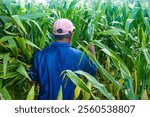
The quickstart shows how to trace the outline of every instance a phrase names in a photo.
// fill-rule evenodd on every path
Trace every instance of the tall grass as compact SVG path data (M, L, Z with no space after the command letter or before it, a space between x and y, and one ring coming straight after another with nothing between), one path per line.
M97 74L95 78L82 71L77 71L73 72L68 70L64 71L62 75L65 75L73 81L77 86L75 92L75 99L150 99L150 11L148 7L149 3L145 4L141 1L136 0L131 3L128 1L115 3L110 0L102 1L101 0L85 1L73 0L69 2L65 0L59 1L48 1L47 5L29 3L21 4L14 0L1 0L0 3L0 99L36 99L38 92L38 86L33 86L28 75L28 71L31 66L34 53L49 45L53 40L52 31L52 27L55 20L62 17L72 20L76 28L72 42L72 47L83 50L95 64L97 68ZM97 56L95 59L88 50L88 46L92 42L96 48ZM58 99L61 99L62 94L60 88ZM76 74L83 75L80 79Z

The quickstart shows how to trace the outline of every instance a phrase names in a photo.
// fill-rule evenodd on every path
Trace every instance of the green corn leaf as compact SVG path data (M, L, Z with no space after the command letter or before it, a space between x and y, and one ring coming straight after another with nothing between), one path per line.
M57 100L63 100L63 94L62 89L62 85L61 85L57 96Z
M80 80L80 78L74 73L70 70L65 70L66 74L74 83L75 84L80 87L80 88L86 92L90 93L90 90L89 90L84 82Z
M149 21L147 17L145 17L144 20L145 25L147 30L146 30L150 36L150 25Z
M12 14L11 5L10 1L6 0L3 0L3 2L6 6L7 10L8 10L9 14Z
M20 64L17 70L17 72L18 72L24 76L25 77L29 79L30 81L30 79L27 72L25 68L22 64Z
M61 73L63 74L64 72L66 76L67 75L72 81L76 86L78 86L84 91L88 93L90 93L94 100L95 99L96 99L94 95L93 94L82 80L80 80L80 79L75 73L70 70L65 70L65 71Z
M141 43L143 48L146 44L147 42L147 41L144 30L141 28L140 27L140 32L139 36L140 34L139 39L140 37L142 42Z
M141 80L145 79L146 70L145 66L146 62L145 64L145 58L143 54L142 55L142 51L139 51L137 54L135 62L135 67L137 68L135 72L135 94L139 93L141 89L140 86Z
M18 68L18 63L14 64L9 64L7 65L7 69L5 70L10 71L16 70L17 66ZM0 64L0 73L2 73L4 72L3 65L4 64ZM9 61L12 62L12 61L15 62L17 60L13 58L9 58ZM1 74L3 75L5 74ZM9 73L9 72L8 71L8 73Z
M69 6L69 8L72 8L73 7L74 9L75 5L80 1L78 0L72 0L72 1Z
M122 23L117 21L113 21L110 23L114 25L115 24L122 25Z
M147 80L148 92L150 91L150 65L147 69Z
M4 30L5 33L9 35L16 36L18 34L14 33Z
M5 30L11 27L12 26L12 22L8 22L6 23L5 24L4 30L5 28Z
M31 53L27 47L26 46L26 42L24 38L22 38L16 37L17 42L23 54L25 60L27 60L27 62L30 62L31 57L32 57Z
M1 92L3 85L2 79L0 79L0 92Z
M19 74L16 72L7 72L7 73L4 77L4 74L0 74L0 78L5 79L10 79L15 77Z
M29 40L25 40L25 43L34 47L38 49L38 50L42 50L40 48Z
M77 85L74 91L74 100L75 100L79 97L81 90L82 89L78 86ZM89 94L89 93L88 92L88 94Z
M3 64L4 74L4 78L6 76L7 66L9 59L9 53L5 54L4 55L3 60Z
M123 33L125 32L121 29L117 28L115 28L105 31L98 32L98 34L107 35L112 35L116 36L117 35L121 35L121 31Z
M121 65L126 72L131 76L131 74L128 68L122 59L112 50L103 44L99 41L95 40L94 43L95 45L103 49L101 50L111 57L117 60Z
M114 99L115 99L113 95L109 93L108 92L104 85L99 83L95 78L88 73L87 73L83 71L82 71L78 70L80 71L75 71L75 73L82 75L86 77L93 87L97 88L101 93L109 99L113 100Z
M11 36L5 36L0 39L0 43L13 39L13 37Z
M37 27L43 36L44 36L44 34L41 28L37 22L33 20L30 20L30 22L33 22Z
M136 7L131 11L130 16L131 20L133 17L134 19L140 9L140 7Z
M150 65L150 54L148 53L148 49L145 48L144 50L143 48L143 52L146 60L149 65Z
M114 64L117 64L117 68L119 68L121 72L122 76L125 80L126 85L127 86L125 87L130 89L128 90L127 91L128 98L135 99L133 88L133 79L129 70L128 69L128 68L122 59L113 51L112 50L101 43L97 41L96 40L95 46L96 44L100 46L98 47L101 47L104 52L108 55L114 59L117 59L115 61L116 63Z
M67 15L68 19L72 19L72 17L73 17L76 4L80 1L78 0L72 0L66 13L66 17Z
M34 100L35 90L34 92L35 86L35 84L33 84L33 85L28 93L27 98L26 96L26 100Z
M127 16L129 13L129 6L128 8L129 4L127 1L122 3L124 3L123 10L122 8L123 12L123 16L126 17L127 17Z
M130 26L134 19L127 19L126 22L125 29L126 35L127 40L128 39L128 35Z
M26 35L27 33L26 31L25 28L17 15L13 15L12 17L13 19L16 23L22 30Z
M83 92L83 100L89 100L91 96L89 93L85 92ZM90 91L92 87L92 86L90 82L88 80L87 84L87 88L88 87Z
M124 79L125 79L124 84L127 94L126 94L128 98L129 99L130 99L134 100L135 98L134 92L133 89L134 89L133 86L133 78L123 70L121 66L120 65L121 74Z
M41 12L43 13L37 12L34 13L21 15L19 17L20 20L25 20L34 19L46 17L50 15L50 13L45 13Z
M92 11L98 11L100 6L100 2L102 1L99 0L91 2L93 3L92 6L93 8L91 9L95 9Z
M115 80L116 79L112 77L104 68L95 58L88 50L78 43L78 44L88 56L91 60L101 72L101 73L113 83L119 86L120 87L122 87L119 82Z
M18 54L18 48L16 43L13 39L9 39L11 40L8 40L9 46L12 51L12 52L17 58Z
M18 74L16 77L11 80L6 84L4 85L6 88L12 85L17 81L22 78L22 76Z
M44 47L46 39L46 37L43 32L41 28L37 22L33 20L30 20L30 22L33 22L37 27L41 33L42 35L42 37L40 41L39 47L42 48Z
M78 38L79 40L80 29L81 17L80 18L81 12L77 13L80 14L76 16L75 19L75 27L76 27L75 31L72 42L72 46L75 47L77 44Z
M124 53L132 59L133 62L134 60L132 56L132 51L123 44L120 40L118 40L120 39L115 36L113 36L113 39L122 51Z
M12 100L12 98L10 94L6 88L4 87L3 87L0 93L1 93L4 99L7 100Z
M88 43L89 42L93 40L94 36L95 24L94 26L93 21L92 19L88 25L88 27L86 32L87 38Z
M149 100L148 95L146 89L145 88L142 94L141 99L142 100Z

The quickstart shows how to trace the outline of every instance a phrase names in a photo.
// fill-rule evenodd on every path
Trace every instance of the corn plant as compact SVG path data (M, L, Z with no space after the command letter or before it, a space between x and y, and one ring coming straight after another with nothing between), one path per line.
M72 46L83 51L83 54L87 54L90 59L97 67L97 73L95 78L87 73L80 71L73 72L69 70L63 71L62 75L63 75L70 79L75 83L76 87L74 95L74 99L112 99L150 99L150 18L149 1L135 0L130 1L130 0L121 1L117 3L111 0L86 0L81 1L77 0L61 0L63 1L55 0L47 0L47 4L34 4L34 2L28 2L28 0L23 4L15 0L1 0L0 3L0 99L37 99L38 91L38 85L33 85L28 75L28 71L31 66L33 59L35 53L47 46L54 40L52 32L53 32L53 24L56 19L61 17L70 19L74 24L76 28L74 32L74 36L72 40ZM97 55L95 59L89 51L88 46L92 42L95 46ZM58 95L58 99L62 99L62 89L60 88Z

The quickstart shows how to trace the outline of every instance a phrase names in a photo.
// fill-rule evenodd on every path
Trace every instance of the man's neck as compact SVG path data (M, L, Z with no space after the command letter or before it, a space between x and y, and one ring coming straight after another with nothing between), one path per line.
M70 41L67 39L61 39L63 40L57 39L56 42L62 42L69 43L70 45Z

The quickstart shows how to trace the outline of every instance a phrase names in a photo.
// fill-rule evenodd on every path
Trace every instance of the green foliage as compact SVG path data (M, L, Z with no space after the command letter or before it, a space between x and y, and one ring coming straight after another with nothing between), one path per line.
M0 3L0 99L36 99L36 95L38 94L38 87L32 84L28 75L28 71L31 65L35 52L42 49L50 44L53 40L53 24L56 19L61 17L70 19L74 24L76 28L74 31L74 36L72 40L72 46L81 50L88 55L91 60L97 67L97 74L95 78L87 73L80 71L73 72L69 70L62 72L77 85L74 95L74 99L150 99L150 17L149 2L144 3L139 0L134 1L131 3L128 1L122 1L117 4L108 0L104 1L98 0L85 1L73 0L68 1L66 0L47 0L48 4L34 4L34 2L27 2L23 4L17 2L17 0L1 0ZM87 48L92 42L95 46L98 57L94 58ZM61 86L58 95L58 99L62 99L62 89ZM78 77L80 74L81 78Z
M63 98L62 87L61 85L58 93L57 100L62 100Z
M34 91L35 85L33 85L29 91L28 95L27 96L26 100L33 100L34 98L35 92Z

